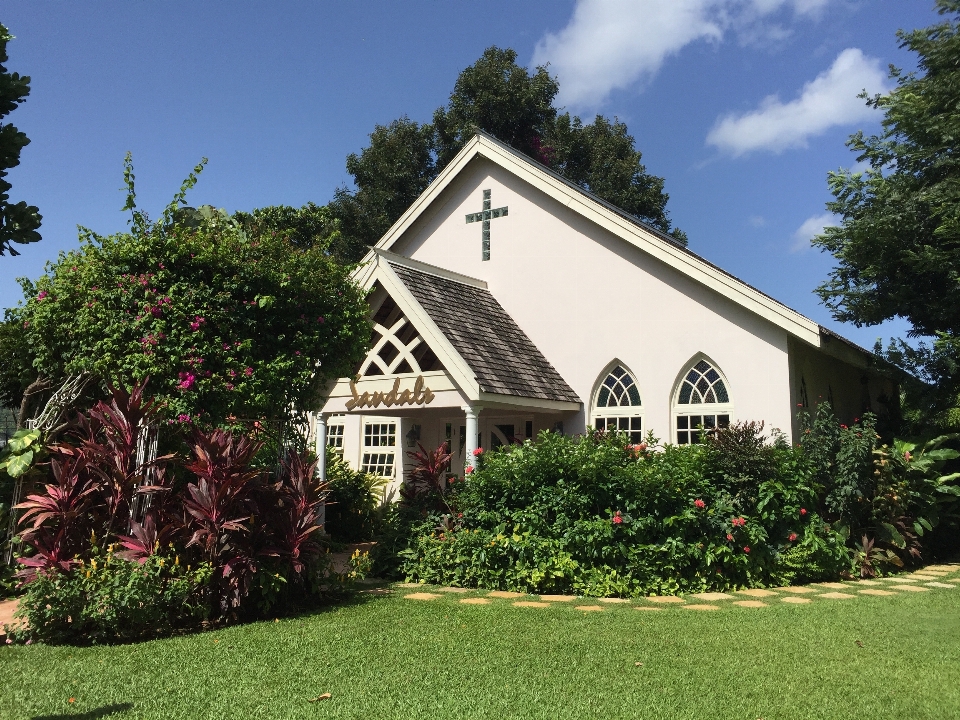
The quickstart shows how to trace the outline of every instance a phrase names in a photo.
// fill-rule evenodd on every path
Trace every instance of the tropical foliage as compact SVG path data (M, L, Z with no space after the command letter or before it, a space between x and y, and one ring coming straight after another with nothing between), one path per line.
M793 448L780 436L764 437L762 424L742 423L711 433L703 445L665 446L655 451L656 439L632 446L623 435L594 432L576 439L546 432L534 442L483 453L476 471L464 476L443 499L451 511L439 515L427 500L396 511L396 523L407 522L408 546L399 550L398 572L414 580L472 587L621 596L728 589L877 574L919 559L924 539L938 529L954 533L957 527L957 474L943 475L943 466L959 453L939 447L950 438L941 438L920 448L904 442L878 447L874 418L868 415L849 428L839 424L825 403L814 418L805 418L800 443Z
M319 511L327 490L316 479L316 464L295 453L287 452L274 472L255 463L263 443L250 434L219 429L193 431L188 440L189 457L170 454L144 462L138 452L142 429L156 424L159 406L137 386L131 391L112 389L112 398L79 415L61 443L49 446L49 476L17 505L22 552L18 577L26 592L20 608L30 627L19 639L65 640L106 642L158 634L202 621L225 622L315 602L324 596L326 559L320 536ZM160 599L170 604L164 607L144 607Z
M37 207L28 205L25 201L10 203L9 192L13 186L6 180L8 170L19 165L21 149L31 142L25 134L10 123L1 122L4 118L25 101L30 91L30 77L7 71L3 64L8 61L6 46L13 37L5 26L0 23L0 257L8 251L12 257L19 254L12 243L23 244L39 241L41 237L38 231L42 219Z
M945 21L924 29L898 33L900 46L916 54L917 72L890 69L897 86L888 94L865 98L868 105L883 112L883 132L869 137L858 131L847 143L865 169L841 170L829 175L829 188L835 199L827 205L840 221L813 241L815 245L832 253L838 264L817 291L838 320L871 326L898 316L910 322L909 336L930 338L917 346L894 340L884 355L908 372L903 378L908 388L908 418L913 424L912 432L927 432L931 423L944 427L960 427L960 291L955 280L960 264L960 217L959 164L955 151L960 122L958 87L960 71L960 1L937 0L937 6Z

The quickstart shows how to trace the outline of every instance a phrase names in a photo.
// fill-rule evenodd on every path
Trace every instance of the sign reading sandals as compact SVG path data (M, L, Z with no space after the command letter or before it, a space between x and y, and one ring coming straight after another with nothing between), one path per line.
M375 408L382 404L388 407L392 406L429 404L435 397L434 393L428 387L424 387L424 379L422 375L416 378L412 391L407 389L400 391L400 378L395 379L392 389L386 392L379 391L359 393L354 382L350 381L350 389L353 397L345 403L346 410L352 410L356 408L369 407Z

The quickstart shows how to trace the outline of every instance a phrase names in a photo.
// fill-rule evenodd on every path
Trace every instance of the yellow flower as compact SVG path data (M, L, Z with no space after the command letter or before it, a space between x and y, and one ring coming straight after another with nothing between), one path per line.
M97 567L97 564L95 559L92 559L91 562L91 566L94 571Z

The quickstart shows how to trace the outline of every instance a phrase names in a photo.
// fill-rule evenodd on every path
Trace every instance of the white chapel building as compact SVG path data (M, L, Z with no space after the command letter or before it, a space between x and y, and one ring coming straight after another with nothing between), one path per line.
M589 427L625 430L637 442L651 430L664 444L698 442L699 428L752 419L795 436L797 410L829 398L841 421L883 406L897 389L871 365L872 355L722 270L648 226L490 136L481 133L472 139L366 256L354 276L370 293L373 347L351 378L342 378L329 388L326 402L313 418L316 447L333 446L352 466L401 482L408 453L420 443L429 450L448 440L452 452L451 471L459 475L477 447L489 449L535 437L543 428L578 435Z

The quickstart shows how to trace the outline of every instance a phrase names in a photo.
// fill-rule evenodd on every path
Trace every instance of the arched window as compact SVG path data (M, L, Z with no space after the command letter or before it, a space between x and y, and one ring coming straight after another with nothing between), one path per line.
M701 442L701 428L708 429L728 426L731 420L733 408L728 389L727 383L718 370L708 360L701 358L690 367L680 381L676 392L674 406L674 424L677 444L688 444Z
M641 443L643 436L643 426L641 396L633 375L617 363L606 375L595 392L592 423L594 428L605 431L621 431L627 433L633 443Z

